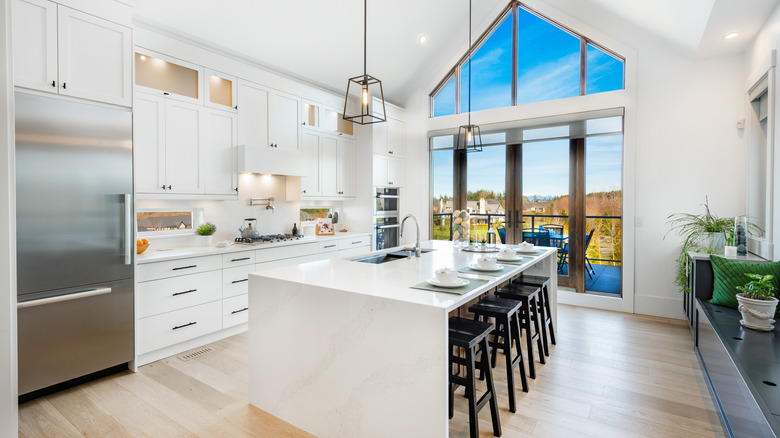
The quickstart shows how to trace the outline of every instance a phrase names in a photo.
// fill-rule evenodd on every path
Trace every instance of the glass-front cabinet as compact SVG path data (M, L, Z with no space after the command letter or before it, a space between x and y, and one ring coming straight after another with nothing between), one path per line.
M136 51L135 56L135 78L136 90L154 94L161 94L171 98L194 103L202 103L203 89L202 81L203 71L199 66L149 51Z
M343 119L342 113L337 110L325 107L317 103L309 102L303 103L303 126L314 128L327 133L332 133L340 135L354 135L353 124L348 121Z
M234 77L214 71L207 70L205 76L207 78L205 102L206 106L218 109L226 110L235 112L237 110L236 95L236 83Z

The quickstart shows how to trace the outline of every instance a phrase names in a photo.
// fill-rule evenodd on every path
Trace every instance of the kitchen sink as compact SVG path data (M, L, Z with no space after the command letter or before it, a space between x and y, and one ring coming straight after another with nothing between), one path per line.
M358 259L354 259L353 261L364 263L377 264L381 264L397 260L403 259L408 257L408 253L403 250L402 251L398 251L366 257ZM433 251L432 249L422 249L421 252L425 253Z

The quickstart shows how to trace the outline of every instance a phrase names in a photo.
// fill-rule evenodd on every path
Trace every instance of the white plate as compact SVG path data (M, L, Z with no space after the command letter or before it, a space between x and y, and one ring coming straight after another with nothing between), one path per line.
M537 250L534 248L530 249L526 249L528 250L518 248L517 250L516 248L516 252L520 254L535 254Z
M425 280L432 285L439 287L448 288L452 288L464 286L470 283L467 279L458 278L456 283L449 284L441 283L438 279L434 278L430 278Z
M522 257L515 255L516 256L511 256L507 258L501 257L503 256L498 256L497 259L499 261L517 261L522 260Z
M475 263L469 265L469 267L475 270L479 271L492 272L499 271L504 268L504 266L500 264L496 264L494 268L484 268Z

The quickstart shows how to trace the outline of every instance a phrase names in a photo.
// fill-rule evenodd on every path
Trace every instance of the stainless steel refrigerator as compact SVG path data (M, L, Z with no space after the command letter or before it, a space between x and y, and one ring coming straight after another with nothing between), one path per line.
M133 237L132 168L132 114L130 110L107 107L16 92L16 158L18 346L19 395L28 397L74 383L82 378L94 377L107 370L115 371L126 366L134 358L134 297L133 264L135 246Z

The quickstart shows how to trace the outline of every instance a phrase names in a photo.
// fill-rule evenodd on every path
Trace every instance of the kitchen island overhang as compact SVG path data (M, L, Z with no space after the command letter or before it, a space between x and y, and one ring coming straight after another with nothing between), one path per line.
M459 269L474 261L479 255L460 251L451 242L427 241L422 248L435 249L417 258L402 259L378 265L361 263L349 260L328 260L263 271L250 275L249 296L250 403L316 436L402 436L445 437L448 433L448 366L447 321L450 312L523 272L551 277L550 298L554 322L556 313L556 248L546 248L531 260L500 276L465 276L489 281L464 295L433 292L409 288L432 277L435 269L447 266Z

